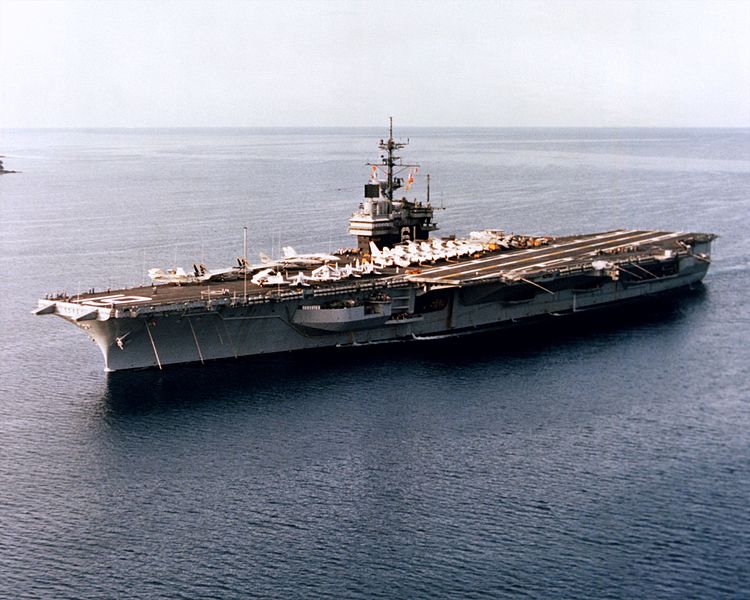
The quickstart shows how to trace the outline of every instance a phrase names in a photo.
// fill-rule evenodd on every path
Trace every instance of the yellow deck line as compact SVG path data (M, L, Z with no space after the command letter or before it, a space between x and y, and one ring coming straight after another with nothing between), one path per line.
M442 274L447 267L441 267L422 272L413 279L418 280L426 280L439 281L450 279L455 280L462 277L464 281L475 281L495 277L501 273L506 274L536 268L545 268L551 263L569 262L579 260L581 256L587 256L600 250L613 249L625 244L639 243L640 244L657 242L684 235L682 232L665 233L656 231L634 231L618 232L604 236L593 236L589 240L581 239L558 245L532 249L524 252L524 256L496 256L479 259L470 263L448 267L453 272ZM557 259L552 258L575 250L573 246L582 244L581 254ZM472 271L476 274L489 270L496 271L487 275L467 277ZM526 263L533 260L538 262L511 269L506 268L514 265ZM515 259L503 261L502 258ZM606 237L603 241L596 241ZM491 260L492 264L486 265Z
M575 239L559 244L554 244L550 246L543 246L526 249L514 252L511 257L504 254L476 259L458 264L440 266L431 268L424 271L420 274L429 276L430 274L456 270L461 271L473 265L484 264L492 260L496 260L506 258L516 258L557 248L567 247L588 242L627 234L630 235L634 234L637 230L616 230L614 231Z
M581 257L594 253L590 251L577 257L566 257L562 259L556 259L522 267L511 269L504 272L505 275L517 272L523 272L528 269L541 268L546 268L552 266L553 264L568 261L575 261ZM683 232L676 232L653 237L638 242L643 243L650 243L663 241L683 235ZM471 278L470 281L477 281L494 276L493 274Z
M499 261L484 267L475 268L468 263L460 266L465 268L461 272L430 277L435 280L459 277L466 274L470 271L478 272L492 269L501 270L508 266L542 258L548 258L571 251L573 245L583 244L581 249L585 250L608 245L614 248L627 243L639 242L643 243L650 238L640 239L646 236L654 236L658 231L630 231L619 235L615 238L590 244L588 240L579 240L561 245L546 247L542 249L534 249L534 256L527 255L516 260L511 260L504 262L497 260L504 258L518 258L517 255L504 257L500 256L490 257L477 260L473 265L480 265L492 261ZM419 278L429 277L430 271L419 274ZM593 237L591 242L601 238Z

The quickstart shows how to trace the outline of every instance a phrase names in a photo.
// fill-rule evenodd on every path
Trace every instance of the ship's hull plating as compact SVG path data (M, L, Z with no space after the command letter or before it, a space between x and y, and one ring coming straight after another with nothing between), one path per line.
M669 276L637 282L624 282L605 278L591 289L577 289L571 280L570 287L536 293L526 298L503 297L499 286L491 284L477 288L448 288L438 292L438 300L429 305L422 302L420 311L420 297L432 292L415 284L399 290L399 301L409 308L406 318L390 318L375 325L363 326L354 321L349 329L346 324L316 329L295 322L295 314L302 309L303 301L296 299L251 305L227 306L161 314L109 317L104 311L85 319L67 313L64 305L58 302L57 313L86 331L103 352L106 372L230 358L317 348L408 340L463 334L499 326L509 326L546 315L563 315L665 292L699 282L708 270L708 263L689 256L680 259L677 272ZM80 306L71 304L70 311L80 311Z

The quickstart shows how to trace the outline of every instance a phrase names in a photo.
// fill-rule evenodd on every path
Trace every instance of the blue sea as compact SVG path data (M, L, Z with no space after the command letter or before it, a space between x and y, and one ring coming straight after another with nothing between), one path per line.
M21 173L0 175L0 597L5 598L749 598L750 587L750 129L401 129L394 133L408 143L401 156L422 166L411 194L423 197L427 172L442 235L492 227L527 234L567 234L621 228L705 231L719 234L705 284L682 297L568 323L450 341L251 359L105 375L99 350L84 334L60 319L30 315L38 297L51 292L141 284L149 267L229 266L242 251L242 228L247 225L252 258L290 244L302 253L351 246L346 221L358 204L385 129L1 130L0 149L6 167Z

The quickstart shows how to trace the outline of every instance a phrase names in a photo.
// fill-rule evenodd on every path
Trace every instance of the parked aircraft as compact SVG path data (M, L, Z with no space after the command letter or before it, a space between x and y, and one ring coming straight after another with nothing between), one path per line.
M204 264L193 265L193 273L189 273L180 267L173 268L165 270L158 268L150 268L147 273L153 284L160 283L165 283L179 285L184 284L214 281L225 281L237 279L240 275L238 268L231 268L212 270L207 269Z
M268 268L256 273L251 280L252 283L260 286L269 285L288 285L289 283L282 274L272 268Z
M293 277L288 281L291 286L299 287L300 286L309 287L310 285L309 281L313 281L313 278L305 275L301 270Z
M286 246L282 248L283 256L278 262L289 267L308 267L315 266L331 262L337 262L340 260L337 256L329 254L298 254L292 246Z

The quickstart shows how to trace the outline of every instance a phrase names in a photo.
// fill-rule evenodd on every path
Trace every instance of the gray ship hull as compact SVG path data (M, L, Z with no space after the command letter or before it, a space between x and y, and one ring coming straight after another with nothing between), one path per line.
M266 293L262 300L230 295L171 304L149 305L128 299L139 295L115 294L97 298L40 300L37 314L56 314L84 330L96 343L103 354L105 371L145 368L319 348L423 339L465 334L495 327L511 326L548 315L559 316L662 293L700 282L709 267L710 239L661 262L670 265L663 274L653 274L653 267L638 267L653 276L623 277L588 264L586 269L566 274L539 272L537 278L509 281L501 276L477 283L431 278L430 274L389 277L343 286ZM355 307L319 308L337 301L357 302ZM373 292L387 293L387 301L370 302Z

